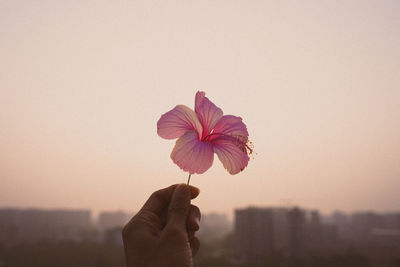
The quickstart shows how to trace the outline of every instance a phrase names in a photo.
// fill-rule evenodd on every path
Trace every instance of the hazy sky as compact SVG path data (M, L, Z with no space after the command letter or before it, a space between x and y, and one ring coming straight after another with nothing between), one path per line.
M193 107L196 90L204 90L209 98L226 113L241 116L246 123L257 154L244 172L234 176L229 175L216 157L212 168L203 175L193 175L191 183L202 190L195 203L204 211L231 212L234 207L285 205L297 205L329 212L335 209L388 211L400 208L400 1L258 1L211 0L207 1L52 1L0 1L0 206L90 208L98 211L116 209L137 210L153 191L174 183L185 182L188 177L169 158L174 142L159 138L156 132L156 123L160 116L180 103Z

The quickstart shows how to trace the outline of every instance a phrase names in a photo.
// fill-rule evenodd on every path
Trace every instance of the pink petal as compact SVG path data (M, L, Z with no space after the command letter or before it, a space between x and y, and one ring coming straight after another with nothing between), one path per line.
M239 138L242 140L247 140L248 136L247 126L243 123L242 118L236 116L230 115L224 115L218 122L215 126L214 129L213 134L209 138L210 141L217 138L222 135L226 135L234 137Z
M200 122L195 112L186 106L182 105L177 105L174 109L162 115L157 124L157 132L160 137L167 139L173 139L177 138L181 136L186 132L192 130L196 130L199 136L202 134L202 127Z
M182 136L177 140L174 148L171 154L171 158L175 164L176 164L183 170L188 172L192 174L196 173L201 174L208 170L211 166L213 162L214 154L213 147L210 142L203 142L198 140L198 134L194 131L189 131Z
M245 144L241 143L237 139L229 137L221 137L216 139L212 142L214 146L214 151L218 156L224 167L231 175L236 174L243 170L247 166L249 159L246 149Z
M203 127L202 137L200 138L205 138L211 131L219 120L220 120L223 115L223 111L219 108L206 97L204 92L197 91L196 95L195 100L195 112L196 112Z

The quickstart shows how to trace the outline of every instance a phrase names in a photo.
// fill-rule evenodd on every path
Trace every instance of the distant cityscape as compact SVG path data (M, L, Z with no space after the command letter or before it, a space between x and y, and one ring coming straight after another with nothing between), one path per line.
M298 207L288 208L275 207L270 208L250 207L235 210L233 222L224 214L202 214L201 229L198 234L203 244L194 266L363 266L400 266L400 212L394 213L359 212L349 214L342 212L335 212L329 215L322 215L316 210L306 210ZM59 243L94 245L97 249L105 244L112 247L117 251L116 258L123 256L121 230L133 215L123 211L101 212L95 221L89 210L54 210L1 208L0 213L0 267L13 266L13 249L29 245L31 250L37 244L46 244L47 248ZM20 266L46 266L45 264ZM118 259L119 264L123 264L123 259ZM77 263L73 266L86 266ZM104 266L96 263L91 266Z
M398 266L400 262L396 262L395 257L400 251L400 213L379 214L372 212L359 212L348 214L341 212L336 212L323 218L317 210L305 210L298 208L247 208L235 211L234 244L234 258L237 262L250 264L250 266L263 266L266 261L278 255L293 262L293 266L303 263L307 263L309 255L316 252L320 254L340 252L344 248L373 248L377 250L367 253L364 266L370 266L369 260L376 260L380 263L376 266L385 266L375 254L379 249L384 248L387 254L393 248L393 262L394 266Z

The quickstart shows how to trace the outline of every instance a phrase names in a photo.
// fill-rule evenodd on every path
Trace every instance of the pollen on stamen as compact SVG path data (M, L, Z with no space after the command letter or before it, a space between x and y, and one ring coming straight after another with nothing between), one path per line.
M247 154L250 156L250 154L253 160L254 158L254 154L256 154L257 156L257 154L254 150L254 146L253 142L249 139L248 138L246 145L247 150Z
M247 136L238 135L232 136L230 137L233 137L233 143L245 153L250 156L251 154L253 160L254 158L254 153L256 154L258 154L254 152L254 145Z

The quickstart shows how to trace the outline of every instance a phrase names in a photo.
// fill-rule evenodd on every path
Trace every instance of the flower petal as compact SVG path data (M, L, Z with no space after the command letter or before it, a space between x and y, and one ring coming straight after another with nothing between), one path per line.
M222 118L223 114L222 110L219 108L206 97L205 96L205 92L198 91L196 94L195 101L195 112L196 112L203 127L203 130L201 138L205 138L211 131L219 120Z
M249 159L245 145L237 142L240 141L235 138L224 136L226 137L220 137L213 140L214 151L218 156L224 167L231 175L236 174L243 170L247 166Z
M157 123L157 132L160 137L167 139L173 139L177 138L181 136L186 132L192 130L196 130L200 139L203 130L200 122L195 112L191 109L184 105L177 105L175 108L164 114L161 117Z
M208 170L212 165L214 156L213 145L209 142L203 142L198 140L197 132L193 131L189 131L182 136L177 140L174 148L171 154L171 158L175 164L177 164L181 169L190 173L191 174L198 173L196 174L201 174Z
M239 138L243 140L248 138L248 133L246 125L243 122L241 117L239 117L231 115L224 115L218 122L215 126L214 129L213 134L209 138L210 141L219 137L221 134Z

